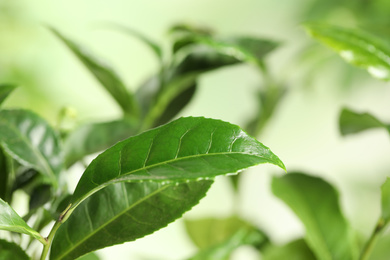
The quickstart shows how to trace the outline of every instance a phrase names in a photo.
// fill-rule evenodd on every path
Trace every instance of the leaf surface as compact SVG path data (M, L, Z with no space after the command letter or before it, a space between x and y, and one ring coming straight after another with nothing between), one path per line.
M87 155L102 151L115 144L115 143L131 136L135 133L135 124L128 120L123 119L114 121L98 123L90 123L82 125L71 132L64 142L65 165L68 167L80 160Z
M41 242L41 243L45 244L47 243L45 239L36 231L28 226L24 220L5 202L1 199L0 200L0 230L6 230L29 235L35 238Z
M288 205L300 219L306 228L306 234L305 239L310 247L316 255L318 259L341 260L356 259L358 252L355 243L354 233L349 224L342 214L339 204L339 198L338 193L334 187L320 178L310 176L300 173L291 173L282 177L275 177L272 182L272 190L274 194Z
M9 95L10 94L17 88L16 86L7 84L4 84L0 85L0 106Z
M8 200L9 188L9 174L7 164L7 160L1 148L0 151L0 198L6 201Z
M357 133L370 129L377 128L385 128L390 134L390 125L387 125L368 113L361 113L355 112L344 107L340 115L339 121L340 131L342 135L345 135Z
M59 228L53 242L50 259L57 260L74 259L86 253L109 246L134 240L140 238L166 226L169 223L182 216L183 213L198 203L200 199L204 196L211 185L212 181L199 181L180 184L155 182L119 183L108 186L90 197L80 204L66 222Z
M390 80L390 45L377 37L364 32L365 31L349 29L325 24L313 23L305 25L306 28L310 35L326 45L338 53L346 61L354 65L365 69L374 77L384 80Z
M204 179L236 172L255 165L266 163L270 163L285 169L282 161L265 146L254 138L249 136L237 126L218 120L195 117L181 118L165 125L148 131L130 138L115 145L101 154L88 166L77 185L71 202L73 208L91 194L112 183L127 181L167 181L180 182L190 180Z
M57 177L63 166L63 160L58 136L46 121L31 111L25 110L0 110L0 142L5 151L22 164L33 168L40 172L45 176L55 185L57 182Z
M304 239L299 239L290 242L284 245L270 248L263 253L263 260L286 260L284 259L293 260L315 260L317 259L311 250L308 246Z
M124 112L132 116L136 116L138 112L138 106L135 101L134 97L131 92L127 90L125 85L117 74L107 65L97 59L89 53L84 48L79 45L68 39L57 31L53 29L52 30L67 46L96 78L111 95Z
M28 260L31 258L16 244L12 243L5 240L0 240L0 260L8 260L12 259L13 260Z

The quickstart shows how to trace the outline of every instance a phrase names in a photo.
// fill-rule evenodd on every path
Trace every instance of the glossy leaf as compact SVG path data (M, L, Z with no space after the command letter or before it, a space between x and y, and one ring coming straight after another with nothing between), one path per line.
M11 260L9 259L16 260L28 260L31 258L16 244L12 243L5 240L0 240L0 260Z
M275 177L272 182L272 190L275 195L286 203L290 207L303 223L306 229L306 234L305 239L312 250L318 259L341 260L355 259L358 253L355 243L354 233L349 224L342 214L339 204L339 198L337 190L332 186L320 178L310 176L300 173L291 173L282 177Z
M4 84L0 85L0 106L8 96L10 94L17 88L16 86L7 84Z
M29 235L35 238L41 242L41 243L45 244L47 243L45 239L36 231L29 227L23 219L10 207L7 203L0 199L0 230L6 230Z
M317 259L311 250L308 246L304 239L298 239L281 246L273 247L272 247L265 251L262 255L262 259L265 260L286 260L284 259L293 260L317 260Z
M383 123L373 116L367 113L361 113L355 112L346 108L344 108L341 113L339 119L340 131L342 135L346 135L350 134L359 133L359 132L374 128L385 128L390 134L390 126Z
M133 116L137 116L138 111L138 107L132 94L127 90L125 85L116 73L111 68L94 57L83 48L79 45L68 39L57 31L53 29L52 30L69 48L103 86L110 94L116 101L123 111L128 114Z
M169 223L182 216L183 213L198 203L201 198L205 195L212 182L210 181L200 181L180 184L155 182L119 183L108 186L87 199L77 208L66 222L59 228L53 242L50 260L60 260L74 259L86 253L109 246L134 240L140 238L166 226Z
M310 35L323 43L338 53L343 59L352 64L365 69L374 77L385 80L390 80L390 45L379 38L359 30L348 29L325 24L311 23L305 26Z
M22 164L27 166L32 167L46 176L50 180L52 184L56 184L58 175L62 168L63 162L59 140L56 134L46 121L31 111L25 110L2 110L0 113L0 142L5 151Z
M188 118L181 118L163 126L151 130L130 138L115 145L101 154L88 166L77 185L71 202L73 208L85 198L102 188L113 183L127 181L172 181L177 182L202 179L234 173L257 164L270 163L286 169L278 157L271 152L267 147L245 133L237 126L219 120L190 117Z
M387 178L385 182L381 187L381 203L382 217L386 223L390 221L390 178Z
M233 252L235 250L241 246L246 245L256 245L262 243L264 239L263 233L259 232L256 230L240 229L229 238L225 241L215 246L205 250L200 251L199 253L189 259L190 260L229 260L230 256Z
M191 239L198 248L202 249L206 249L221 243L227 240L233 236L237 232L242 229L254 229L250 224L244 221L237 217L233 216L228 218L221 219L213 218L208 218L196 220L185 220L185 224L187 232Z
M64 142L65 165L68 167L72 165L86 156L95 153L102 151L118 142L135 134L136 125L127 119L113 121L98 123L91 123L82 125L71 132Z

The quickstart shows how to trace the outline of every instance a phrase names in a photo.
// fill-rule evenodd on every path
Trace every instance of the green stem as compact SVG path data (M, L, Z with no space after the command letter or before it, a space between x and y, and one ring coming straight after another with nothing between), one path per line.
M47 244L44 246L40 260L45 260L49 251L50 247L56 232L62 223L58 220L59 221L56 221L49 235L46 239L47 240Z
M387 222L382 218L380 218L373 232L364 247L359 258L359 260L368 260L371 253L380 234L380 233L384 228L387 224Z

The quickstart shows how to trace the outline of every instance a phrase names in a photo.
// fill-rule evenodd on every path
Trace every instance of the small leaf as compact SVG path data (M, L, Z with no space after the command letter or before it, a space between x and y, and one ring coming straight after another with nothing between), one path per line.
M1 199L0 200L0 230L4 230L21 233L29 235L35 238L41 242L43 244L47 244L47 241L36 231L29 227L21 217L5 202Z
M292 260L315 260L317 259L307 244L304 239L299 239L288 243L282 246L277 246L271 247L263 253L263 255L262 260L287 260L285 259Z
M9 259L16 260L28 260L31 258L16 244L12 243L5 240L0 240L0 260L11 260Z
M212 182L210 181L200 181L198 182L183 183L178 185L173 183L167 184L155 182L129 183L119 183L111 185L94 194L80 204L66 222L61 226L57 232L53 242L50 259L55 260L70 260L92 251L109 246L135 240L164 227L169 223L182 216L182 214L190 209L199 202L202 197L204 197Z
M57 177L62 168L63 162L59 140L56 134L46 121L31 111L25 110L0 110L0 143L4 150L20 163L27 166L32 167L46 176L50 180L52 184L56 185L57 181Z
M126 113L135 117L137 116L138 111L138 107L133 96L126 88L124 84L117 74L110 68L105 64L95 58L90 54L83 48L77 44L70 40L65 37L56 30L52 29L53 33L57 35L81 61L111 95L122 109Z
M223 242L213 247L201 251L193 257L188 260L229 260L231 255L233 251L241 246L246 245L256 245L262 243L264 239L263 233L256 230L249 230L244 228L237 231L229 238Z
M180 119L130 138L115 145L101 154L88 166L77 185L71 202L74 209L80 202L93 193L106 186L117 182L130 181L170 181L177 182L209 178L230 173L234 173L252 166L265 163L270 163L286 169L278 157L271 152L267 147L245 133L237 126L218 120L188 117Z
M1 84L0 87L0 106L9 95L10 94L17 88L16 86L7 84Z
M148 37L141 33L131 28L124 26L116 24L108 24L111 28L119 30L125 32L125 33L130 35L133 36L141 41L152 50L160 62L162 61L163 55L161 47L155 42Z
M305 240L316 255L318 259L341 260L356 259L358 252L355 243L354 233L349 224L344 217L339 206L339 199L337 190L328 183L320 178L314 177L299 173L291 173L282 177L275 177L272 182L272 190L274 194L288 205L300 219L306 228L306 233Z
M235 216L230 217L222 219L213 218L209 218L197 220L185 220L185 224L187 232L191 239L198 248L202 249L206 249L221 243L225 241L231 237L237 232L242 229L253 229L253 227L248 223Z
M64 142L65 165L69 167L87 155L102 151L115 144L115 143L131 136L135 133L136 125L129 120L123 119L114 121L98 123L91 123L82 125L69 134Z
M381 201L382 217L386 223L390 221L390 178L387 178L385 182L381 187Z
M323 43L338 53L346 61L354 65L365 69L374 77L384 80L390 80L390 48L389 44L379 38L362 31L338 27L326 24L312 23L304 25L310 35Z
M385 128L390 134L390 126L383 123L373 116L367 113L358 113L348 109L344 108L341 112L339 122L341 135L345 135L357 133L362 131L374 128Z

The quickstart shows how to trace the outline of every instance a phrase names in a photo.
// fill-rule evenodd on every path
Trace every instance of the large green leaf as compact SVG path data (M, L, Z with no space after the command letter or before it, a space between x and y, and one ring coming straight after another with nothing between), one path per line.
M338 53L343 59L352 64L366 69L374 77L385 80L390 80L390 45L379 38L359 30L354 30L325 24L313 23L304 25L311 36L317 39Z
M155 182L119 183L108 186L85 200L73 213L68 220L58 230L53 242L50 259L53 260L59 260L74 259L86 253L105 247L134 240L140 238L166 226L169 223L182 216L183 213L198 203L201 198L205 195L212 182L210 181L200 181L180 184Z
M53 29L52 30L69 48L80 60L104 87L108 91L125 113L130 115L137 116L138 112L138 106L132 94L127 90L125 85L116 73L109 67L105 64L101 62L89 53L84 48L79 45L68 39L57 31Z
M304 239L298 239L281 246L275 246L271 247L265 251L262 255L262 260L284 260L288 259L289 260L315 260L317 259L307 244Z
M342 135L346 135L351 134L358 133L362 131L374 128L385 128L390 134L390 125L387 125L368 113L361 113L355 112L344 107L340 115L339 121L340 131Z
M11 260L9 259L16 260L29 260L30 258L28 256L18 245L4 240L0 240L0 260Z
M16 232L26 234L31 236L35 238L41 242L41 243L46 244L47 242L38 232L29 227L23 219L5 202L1 199L0 200L0 230L4 230Z
M233 251L241 246L246 245L251 245L256 246L264 241L265 238L262 232L257 231L259 230L252 229L252 230L243 228L239 230L226 240L221 243L216 245L212 247L201 251L194 256L188 260L229 260L231 255Z
M319 260L342 260L355 259L358 253L355 243L354 233L349 224L342 214L339 204L339 198L337 190L323 179L306 175L301 173L291 173L282 177L275 177L272 182L272 190L274 194L288 205L300 219L306 228L306 234L305 238L308 244Z
M5 151L22 164L32 167L46 176L50 180L52 184L56 184L58 175L62 168L63 162L59 140L56 134L46 121L31 111L25 110L0 110L0 142Z
M195 117L181 118L163 126L148 131L130 138L115 145L101 154L88 166L77 185L71 202L73 208L88 196L102 188L113 183L128 181L182 181L202 179L233 173L258 164L270 163L285 169L283 162L264 145L248 135L237 126L218 120Z
M251 230L255 228L248 223L233 215L232 217L220 219L216 218L208 218L196 220L185 220L185 224L187 232L191 239L198 248L202 249L206 249L224 242L233 236L237 232L242 229ZM264 240L268 240L264 234Z
M135 133L135 124L128 120L124 119L114 121L98 123L90 123L82 125L70 133L67 137L64 143L65 165L68 167L80 160L87 155L102 151L115 144L115 143L131 136Z
M8 84L0 84L0 105L2 104L4 100L8 97L8 95L16 89L16 86Z

